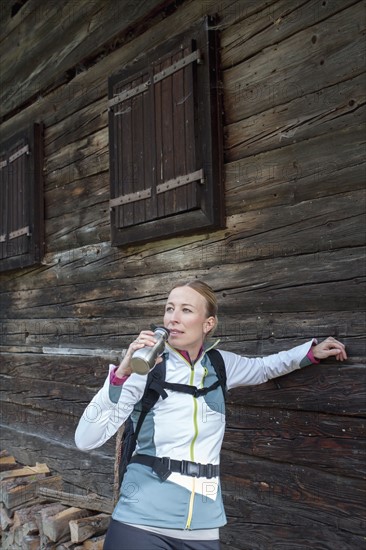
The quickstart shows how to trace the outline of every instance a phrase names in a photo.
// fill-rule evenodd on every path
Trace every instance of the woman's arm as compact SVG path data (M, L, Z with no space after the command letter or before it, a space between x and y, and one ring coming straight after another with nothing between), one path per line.
M113 436L131 413L135 404L141 399L145 388L147 376L143 376L134 374L127 379L122 386L118 386L110 384L110 373L103 386L93 398L86 408L78 424L75 434L75 442L77 447L81 450L90 450L102 446L109 438ZM110 372L116 367L110 364Z
M264 357L254 358L247 358L230 352L220 351L224 358L227 374L227 383L228 389L243 385L255 385L263 383L269 380L289 373L311 363L307 356L310 349L311 349L315 359L323 359L330 356L336 356L336 358L342 360L347 357L344 345L332 338L329 338L318 345L315 339L286 351L284 351Z
M155 342L154 334L150 331L142 331L137 339L130 344L119 366L110 365L109 374L103 386L87 406L80 420L75 433L75 442L77 447L82 450L90 450L102 446L109 438L113 436L131 413L135 404L141 399L146 385L147 376L135 374L131 374L131 359L133 352L145 346L153 346Z

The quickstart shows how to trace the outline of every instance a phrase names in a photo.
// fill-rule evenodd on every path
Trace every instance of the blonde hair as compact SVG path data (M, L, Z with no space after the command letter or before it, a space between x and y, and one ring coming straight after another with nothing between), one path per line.
M218 316L217 318L218 310L218 304L216 296L213 290L209 285L204 282L200 280L194 280L192 281L175 285L172 289L173 290L176 288L187 286L191 288L197 292L205 299L206 305L206 311L207 317L211 317L211 316L215 318L215 325L208 334L212 334L215 330L218 324Z

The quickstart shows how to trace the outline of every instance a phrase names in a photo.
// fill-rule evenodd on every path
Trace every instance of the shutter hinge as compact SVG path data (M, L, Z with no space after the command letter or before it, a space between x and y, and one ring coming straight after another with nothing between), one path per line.
M184 175L178 177L174 179L169 180L161 184L157 185L156 191L158 195L159 194L188 184L192 182L200 180L200 184L204 184L205 182L203 169Z
M148 80L147 81L129 90L127 90L123 91L108 101L108 107L109 109L115 105L133 97L147 90L151 83L151 82L152 81Z
M163 79L167 77L195 61L201 65L202 61L200 50L198 49L193 52L185 57L174 63L171 66L164 69L158 73L154 75L153 79L154 83L158 82Z
M109 203L111 209L118 206L138 201L146 199L151 197L151 188L147 188L149 189L143 190L137 191L137 192L119 196L110 200Z
M24 154L29 154L29 147L30 146L26 145L20 149L14 153L14 154L9 157L9 163L13 162L15 160Z
M11 232L9 234L9 240L14 239L20 236L26 235L29 236L31 235L29 226L25 226L25 227L19 229Z

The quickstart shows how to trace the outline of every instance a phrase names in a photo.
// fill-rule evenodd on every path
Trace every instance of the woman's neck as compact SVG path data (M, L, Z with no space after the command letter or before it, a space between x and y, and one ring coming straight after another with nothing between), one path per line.
M190 353L189 351L185 350L176 349L189 363L193 365L197 360L201 354L203 350L203 346L201 346L198 351L194 351Z

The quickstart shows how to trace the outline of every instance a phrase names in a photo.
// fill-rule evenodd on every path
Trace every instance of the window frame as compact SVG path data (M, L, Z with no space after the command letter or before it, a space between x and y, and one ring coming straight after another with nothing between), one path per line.
M110 159L110 198L111 246L119 246L138 243L215 228L225 227L223 176L223 138L219 49L219 38L215 17L207 16L182 33L161 44L142 58L109 78L109 127ZM120 103L113 104L117 97L116 87L137 79L138 75L149 74L150 86L148 91L151 108L150 118L152 127L151 140L151 196L142 200L156 201L156 207L159 182L157 176L158 170L155 141L157 124L157 115L155 105L156 84L151 85L154 67L171 52L175 52L178 46L190 42L194 45L195 51L199 50L202 62L192 63L196 79L196 86L192 91L194 95L194 116L193 121L195 134L194 147L202 178L197 179L196 190L191 192L200 196L200 206L180 212L176 212L144 221L133 223L129 226L119 227L117 202L121 197L117 189L116 167L123 153L118 147L115 128L115 114ZM199 178L199 170L192 170L190 175ZM129 197L128 191L122 198ZM179 183L179 176L174 181Z
M44 254L44 210L43 187L43 124L35 123L15 134L0 144L1 165L0 212L2 219L0 242L1 249L0 272L32 266L40 263ZM13 163L20 159L22 163L17 165ZM10 188L11 183L16 186L16 190ZM16 157L13 161L12 157Z

